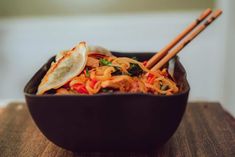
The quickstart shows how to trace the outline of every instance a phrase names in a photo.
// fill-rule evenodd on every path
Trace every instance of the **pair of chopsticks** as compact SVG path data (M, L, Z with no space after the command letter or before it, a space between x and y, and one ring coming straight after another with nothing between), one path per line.
M208 8L193 22L182 32L166 46L160 51L157 53L147 62L146 67L151 70L154 71L159 69L163 66L172 58L176 55L187 45L199 34L204 30L216 19L222 14L222 10L219 9L213 12L213 13L204 23L200 25L200 23L206 19L212 12L213 11L209 8ZM177 45L178 46L173 49L172 48ZM179 45L178 43L181 41L181 42Z

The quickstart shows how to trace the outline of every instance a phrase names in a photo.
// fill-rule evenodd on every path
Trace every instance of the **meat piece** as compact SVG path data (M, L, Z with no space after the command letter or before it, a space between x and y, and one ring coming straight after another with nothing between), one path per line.
M86 66L93 67L99 67L99 60L92 57L88 57L87 61Z
M133 81L131 77L124 75L122 76L116 76L112 78L114 79L110 80L107 80L102 82L101 85L102 88L113 88L118 89L122 92L127 92L131 90Z
M136 93L140 92L145 93L147 93L147 89L146 86L145 86L143 81L137 78L134 78L132 83L132 87L130 91L131 92Z
M129 76L125 75L121 75L123 76L114 76L112 80L103 81L101 84L101 87L104 88L111 88L118 89L122 92L131 92L136 93L140 92L143 93L147 93L147 89L144 84L141 80L137 78L133 78Z

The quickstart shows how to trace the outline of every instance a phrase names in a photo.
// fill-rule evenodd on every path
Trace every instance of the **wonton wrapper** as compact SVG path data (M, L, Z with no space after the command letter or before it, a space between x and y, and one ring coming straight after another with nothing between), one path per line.
M96 53L101 54L108 56L113 56L111 52L108 50L100 46L93 46L89 45L88 47L89 51L88 49L88 54Z
M55 63L54 62L52 63L50 68L42 80L38 88L37 95L40 95L51 89L57 89L65 84L69 81L74 77L80 74L84 68L86 64L87 59L88 49L85 42L80 42L76 47L69 51L64 51L64 53L59 56L57 55Z
M91 54L95 54L93 53L98 54L96 53L101 54L108 56L113 56L111 52L108 50L100 46L93 46L89 45L88 48L88 55ZM56 55L56 61L57 61L69 52L69 50L65 50L60 52Z

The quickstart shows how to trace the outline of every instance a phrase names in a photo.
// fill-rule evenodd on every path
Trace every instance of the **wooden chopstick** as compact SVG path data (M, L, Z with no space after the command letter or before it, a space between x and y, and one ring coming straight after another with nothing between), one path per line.
M170 49L171 49L180 41L189 33L197 26L207 17L211 14L212 10L209 8L207 9L193 22L182 32L166 46L161 50L157 53L147 62L146 67L150 69L151 68L163 57L167 54Z
M203 24L198 26L198 27L194 29L196 30L191 33L174 49L162 58L151 70L154 71L161 68L164 65L172 58L178 53L187 45L198 35L204 30L215 20L222 14L222 10L219 9L215 11L210 18L206 20Z

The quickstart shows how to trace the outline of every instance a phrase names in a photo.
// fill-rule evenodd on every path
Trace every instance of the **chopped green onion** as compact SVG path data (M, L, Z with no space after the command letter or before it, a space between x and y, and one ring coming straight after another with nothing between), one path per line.
M114 90L110 88L102 88L101 90L103 93L107 93L115 91Z
M90 77L90 74L88 68L86 68L86 72L85 73L86 77Z
M101 91L105 93L107 93L109 90L105 88L102 88Z
M112 63L105 59L102 58L98 61L100 61L100 65L105 66L110 66Z

